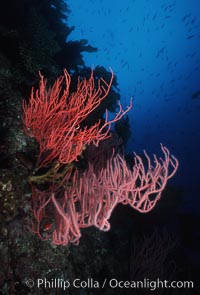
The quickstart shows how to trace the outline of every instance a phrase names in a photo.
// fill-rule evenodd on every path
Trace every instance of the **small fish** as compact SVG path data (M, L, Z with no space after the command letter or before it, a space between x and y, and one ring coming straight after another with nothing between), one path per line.
M194 35L191 35L186 38L189 39L190 39L194 37Z
M197 91L192 94L192 99L196 99L200 98L200 90Z

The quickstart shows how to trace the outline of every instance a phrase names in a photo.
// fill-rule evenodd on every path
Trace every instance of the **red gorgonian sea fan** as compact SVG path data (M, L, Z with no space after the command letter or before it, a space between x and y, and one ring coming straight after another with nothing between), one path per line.
M105 169L104 167L96 174L91 163L85 172L79 173L77 169L74 171L68 171L65 178L63 191L56 191L53 187L46 191L40 191L34 188L32 196L33 200L33 205L32 210L34 218L31 225L31 231L35 233L43 240L50 240L53 244L60 245L66 245L70 243L78 244L81 236L81 229L87 227L94 226L104 231L108 231L110 227L109 219L115 207L120 203L125 205L129 205L134 209L142 213L146 213L152 210L160 198L168 180L174 175L178 167L178 160L172 155L171 157L167 148L162 145L160 146L165 157L159 159L154 155L154 165L145 151L145 155L147 162L147 167L145 167L140 156L135 154L134 161L134 165L132 169L128 167L124 158L119 155L113 156L107 163ZM50 219L52 227L48 230L43 229L45 224L49 224Z
M153 163L145 151L145 166L141 157L135 154L133 167L130 169L121 155L114 155L97 169L90 162L86 171L80 172L73 165L69 165L62 178L61 184L53 181L57 174L53 175L52 184L42 191L32 184L32 208L33 218L30 229L42 239L48 240L57 245L66 245L70 243L78 244L81 234L81 229L90 226L95 226L101 230L105 231L110 229L109 218L116 205L120 203L129 205L136 210L142 213L146 213L152 210L160 198L168 180L176 173L178 166L178 161L165 146L160 145L165 158L159 158L154 155ZM53 85L47 89L46 81L40 73L40 86L38 90L32 89L29 103L23 102L23 121L25 132L36 139L40 147L37 168L45 167L55 161L64 165L75 162L86 146L93 143L98 146L99 142L109 137L111 123L116 122L130 110L132 104L124 111L119 103L120 108L114 119L109 121L107 114L104 122L99 121L90 127L81 127L82 121L101 104L108 94L113 80L113 74L111 70L111 78L108 84L103 78L98 80L96 88L92 70L89 80L78 78L77 90L70 95L69 90L71 79L69 73L64 69L64 75L59 77Z
M60 163L67 164L76 160L86 146L91 143L97 145L102 140L108 138L111 124L117 121L129 111L132 106L132 102L124 112L119 102L119 111L113 120L109 120L106 111L106 120L102 125L100 120L95 124L90 127L80 128L80 125L88 116L92 112L97 108L106 97L111 87L114 75L111 70L111 78L108 84L103 78L98 79L97 89L95 85L93 70L89 79L82 79L78 78L77 90L70 95L69 92L71 78L67 70L64 70L64 75L60 76L51 87L47 89L46 81L40 73L40 86L38 90L32 89L31 96L29 102L23 101L23 122L25 133L32 137L34 137L39 144L40 149L37 166L40 168L52 163L56 158Z

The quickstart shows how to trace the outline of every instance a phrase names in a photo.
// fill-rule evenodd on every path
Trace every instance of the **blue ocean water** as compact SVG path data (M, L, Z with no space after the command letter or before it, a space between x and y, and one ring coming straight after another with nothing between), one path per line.
M200 200L199 186L200 178L200 43L200 0L159 1L155 0L127 0L119 1L95 0L75 1L69 0L67 2L71 10L68 20L68 25L76 27L67 41L74 40L87 39L89 44L99 49L96 53L84 53L85 64L90 67L100 65L106 68L111 67L116 75L120 90L122 106L126 107L129 103L130 97L134 97L132 109L129 113L132 134L126 148L127 152L132 151L141 153L144 148L150 154L160 154L160 142L167 146L170 150L179 160L180 166L176 175L170 183L183 189L185 201L183 210L189 211L199 210Z

